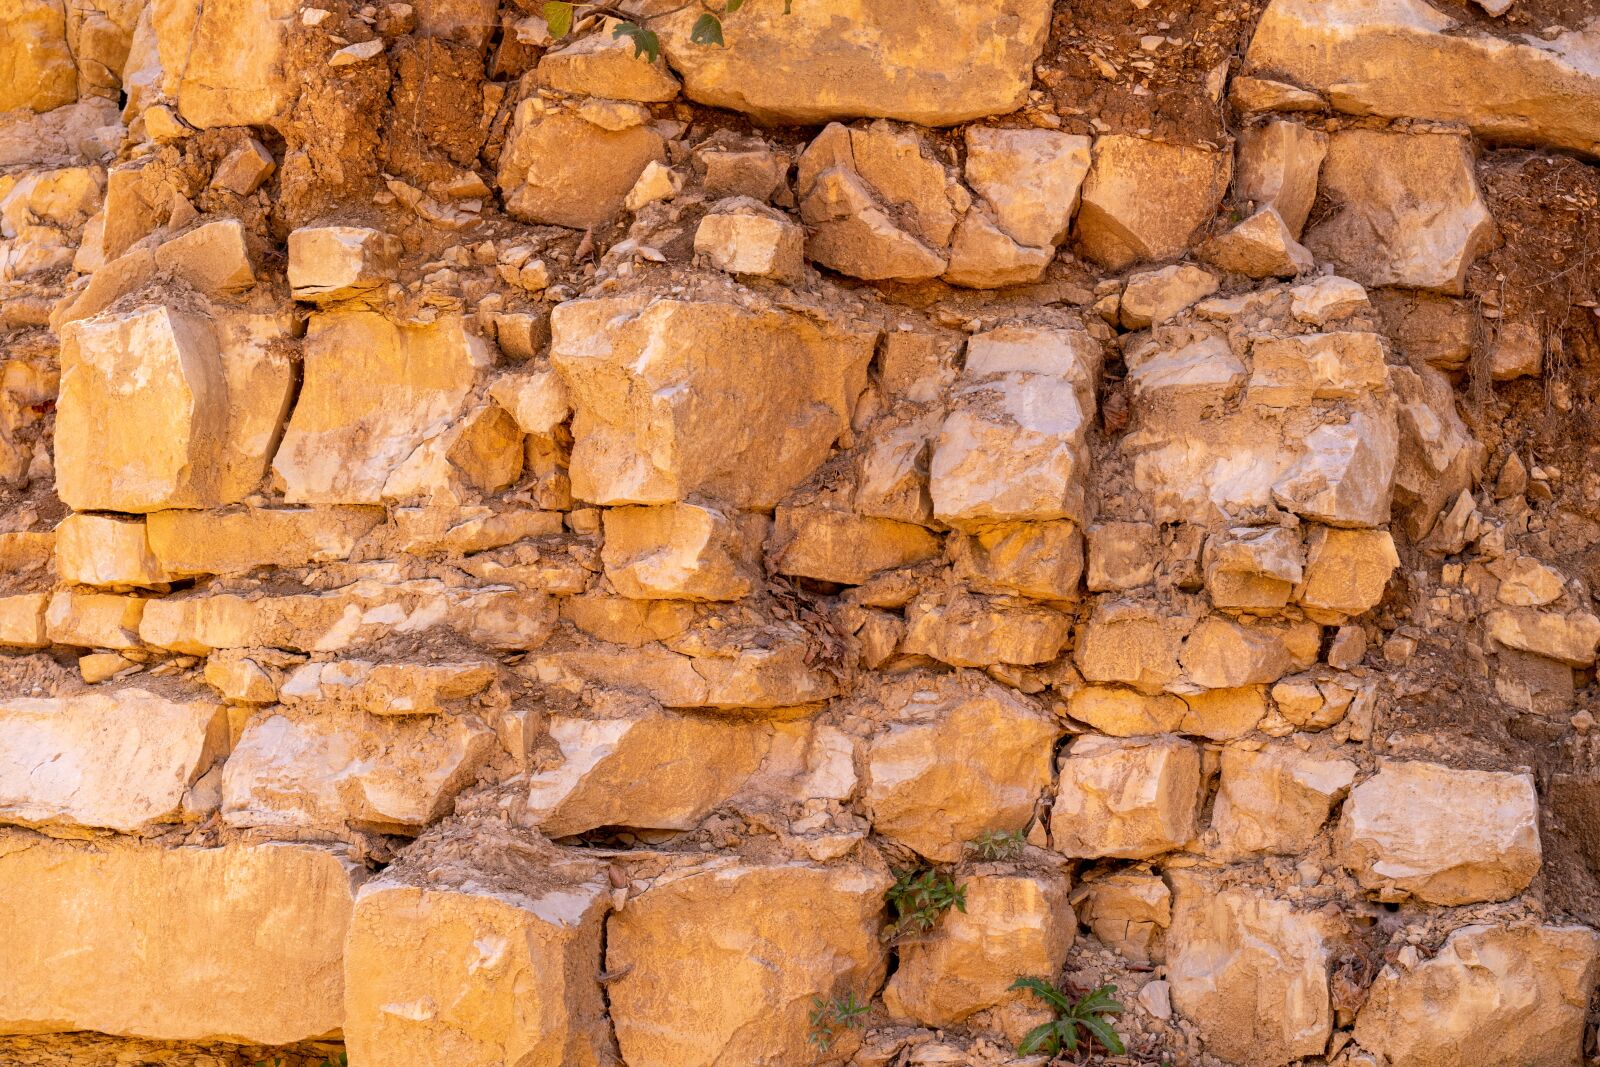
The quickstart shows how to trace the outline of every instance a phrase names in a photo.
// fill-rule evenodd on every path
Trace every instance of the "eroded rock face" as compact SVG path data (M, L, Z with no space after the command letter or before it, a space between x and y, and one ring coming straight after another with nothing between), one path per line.
M774 1067L807 1058L808 1013L813 997L844 996L847 990L875 989L883 983L887 952L880 940L883 896L893 881L885 871L854 865L823 866L803 863L755 865L730 857L664 876L608 922L606 970L626 973L608 987L611 1013L624 1060L638 1067L676 1067L733 1062ZM687 987L683 975L698 976Z
M1373 777L1353 788L1340 822L1339 835L1344 860L1365 887L1386 895L1413 896L1428 903L1452 905L1505 899L1524 889L1541 863L1537 800L1531 777L1512 773L1458 770L1423 762L1389 762Z
M176 99L183 120L199 128L272 123L290 103L295 92L284 65L290 22L299 12L297 0L194 0L155 7L154 29L166 95Z
M1281 744L1253 752L1233 747L1223 751L1221 784L1213 806L1212 827L1219 835L1219 846L1226 855L1237 856L1260 852L1295 855L1310 847L1327 820L1333 806L1344 796L1357 774L1357 766L1349 760L1318 758Z
M1589 927L1555 925L1503 927L1472 925L1455 930L1434 957L1407 969L1392 964L1379 973L1356 1020L1356 1042L1396 1067L1513 1067L1563 1067L1574 1062L1583 1039L1584 1009L1593 986L1600 939Z
M1195 835L1200 786L1200 753L1193 744L1171 737L1123 740L1089 736L1074 742L1061 762L1059 785L1049 829L1053 847L1071 857L1145 858L1181 847Z
M1227 190L1231 174L1231 156L1205 148L1177 146L1125 135L1107 135L1096 140L1093 166L1083 187L1077 226L1078 241L1088 257L1116 271L1138 262L1172 259L1182 254L1197 230L1213 216Z
M85 1030L177 1041L209 1039L276 1045L309 1039L339 1030L345 1016L341 958L357 889L366 873L331 850L287 843L168 849L112 843L93 845L6 836L0 842L0 917L9 935L0 943L0 964L11 979L0 988L0 1033Z

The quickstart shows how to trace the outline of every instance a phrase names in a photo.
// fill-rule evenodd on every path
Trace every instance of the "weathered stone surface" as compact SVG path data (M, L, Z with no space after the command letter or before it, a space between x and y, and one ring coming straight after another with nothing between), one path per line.
M1505 38L1468 30L1423 0L1388 0L1377 6L1362 0L1273 0L1261 18L1246 55L1247 68L1284 75L1300 85L1323 92L1335 109L1354 114L1425 118L1464 122L1489 139L1570 149L1591 155L1600 154L1600 123L1594 103L1600 96L1594 37L1577 27L1550 37L1526 34Z
M414 834L448 812L456 793L472 782L494 744L494 732L472 717L386 716L269 710L258 713L244 729L223 771L223 820L231 826L338 829L348 826L383 833Z
M1365 888L1385 894L1414 897L1428 903L1450 905L1507 899L1527 887L1541 863L1537 797L1531 776L1500 772L1457 770L1428 762L1385 762L1378 774L1352 789L1337 831L1343 860Z
M604 514L605 540L602 555L608 579L621 595L637 599L736 600L751 594L760 578L756 564L762 523L705 506L684 503L658 507L625 507L609 509Z
M265 125L280 117L296 93L287 72L286 45L291 19L298 15L298 0L201 0L183 4L164 4L155 10L154 22L166 95L176 99L182 119L196 127Z
M1102 943L1135 963L1148 964L1162 961L1165 956L1165 933L1171 922L1171 890L1160 875L1117 872L1083 884L1072 895L1080 919Z
M973 190L989 204L998 227L1020 246L1057 246L1064 240L1090 165L1091 138L1038 129L1006 129L972 126L965 130L966 149L965 175Z
M669 64L682 76L686 95L699 103L741 111L766 124L814 124L836 118L885 117L936 127L1014 111L1025 102L1034 63L1044 47L1051 9L1048 0L1004 0L992 7L932 5L907 8L860 5L850 8L848 32L840 28L839 12L821 9L784 11L752 9L726 26L727 49L710 49L688 40L696 13L688 11L664 20L663 44Z
M66 697L34 698L14 697L0 705L0 820L19 824L105 828L130 833L179 818L188 788L226 751L227 735L222 705L212 700L173 701L142 689L129 688L106 692L92 692Z
M1204 561L1206 590L1217 608L1262 611L1282 608L1287 605L1304 572L1304 551L1299 530L1273 525L1269 527L1241 527L1213 534L1206 543Z
M637 105L623 105L637 110L626 114L626 122L612 121L610 116L547 104L535 95L519 102L500 162L497 180L509 214L522 220L582 229L605 224L622 210L627 196L648 164L666 162L665 141L647 122L650 113Z
M570 390L576 410L571 471L574 496L596 504L669 504L700 492L737 507L771 508L818 466L849 423L874 348L875 332L754 301L747 307L728 299L655 299L642 295L567 302L553 312L552 361Z
M615 1050L604 1022L605 1006L600 982L603 927L610 887L602 880L558 882L521 891L415 886L384 879L365 884L357 899L345 956L346 1003L345 1040L352 1060L379 1062L399 1056L418 1067L595 1067L610 1062Z
M667 102L677 97L681 86L662 60L651 61L637 55L632 43L625 38L614 37L608 32L596 32L548 51L539 60L536 74L541 85L567 93L649 103Z
M1076 935L1076 923L1068 900L1070 883L1066 873L1044 871L977 875L963 880L967 906L965 912L948 911L931 934L899 946L900 964L882 995L885 1008L894 1017L937 1028L959 1025L975 1012L995 1006L1017 996L1009 989L1018 975L1053 975L1060 970Z
M248 249L243 225L237 219L224 219L202 224L162 243L154 251L154 262L159 269L170 272L200 292L208 294L222 294L243 291L256 283L255 272Z
M1247 387L1250 401L1280 409L1306 407L1314 400L1353 400L1387 387L1389 379L1381 336L1373 333L1341 331L1256 340L1251 347L1252 368Z
M150 550L164 574L187 576L242 573L261 566L289 567L348 558L359 541L382 522L383 511L368 507L335 507L270 509L245 507L221 511L190 511L168 510L151 513L146 520Z
M144 520L119 518L107 515L78 513L65 517L55 530L55 563L57 574L66 582L107 587L164 585L172 580L172 574L163 567L151 549Z
M447 318L429 326L401 326L375 312L348 310L313 315L304 342L304 383L272 466L285 485L285 499L292 503L329 504L375 504L385 501L387 483L461 414L478 372L488 367L492 358L484 342L469 332L460 318Z
M1116 738L1179 732L1188 707L1180 697L1169 694L1152 695L1114 686L1084 686L1073 692L1068 703L1072 717Z
M1200 752L1193 744L1171 737L1144 739L1112 739L1088 735L1074 742L1062 760L1058 791L1050 820L1051 847L1071 857L1145 858L1179 848L1195 836L1201 783Z
M1589 927L1552 925L1505 927L1470 925L1454 931L1435 956L1409 969L1392 964L1380 971L1356 1020L1355 1035L1358 1044L1397 1067L1567 1067L1580 1057L1586 1004L1594 989L1600 940Z
M75 102L78 94L75 63L67 40L67 25L63 3L58 0L17 0L0 11L0 68L0 112L16 109L44 112Z
M1008 523L982 527L971 534L952 537L950 552L956 574L977 592L1020 596L1049 601L1076 600L1080 593L1079 583L1084 569L1083 537L1077 526L1069 521L1033 523Z
M1142 522L1112 521L1093 524L1087 529L1087 586L1091 592L1128 591L1148 585L1154 580L1157 563L1161 555L1160 534L1156 525Z
M1075 660L1084 677L1091 682L1128 684L1146 693L1156 693L1177 679L1181 672L1178 660L1185 638L1194 625L1193 617L1163 613L1156 605L1138 601L1101 598L1097 601L1089 618L1081 630L1073 651Z
M1202 147L1183 147L1120 134L1100 137L1095 144L1093 166L1084 185L1076 228L1079 243L1088 257L1115 271L1139 262L1172 259L1181 256L1198 230L1215 215L1231 179L1231 155Z
M1053 746L1061 728L1050 716L1004 687L974 674L920 677L896 683L880 699L890 718L887 729L868 743L862 797L876 832L899 841L935 863L961 860L967 842L985 831L1024 829L1042 792L1050 785Z
M1600 620L1590 613L1581 611L1564 613L1513 608L1491 611L1486 618L1489 636L1506 647L1546 657L1576 667L1584 667L1596 663L1596 649L1600 644Z
M35 593L0 597L0 646L11 648L43 648L51 642L47 634L45 617L51 594Z
M1134 274L1129 277L1123 291L1120 306L1120 314L1123 326L1130 329L1138 329L1166 321L1205 297L1215 292L1219 283L1215 274L1191 264L1182 264Z
M940 555L941 539L921 526L879 518L865 517L823 505L779 506L776 511L771 544L766 555L778 573L846 584L860 584L879 571L917 563Z
M1323 192L1342 207L1305 234L1305 244L1319 259L1332 261L1342 274L1371 286L1393 285L1461 295L1468 267L1490 241L1494 224L1477 186L1469 140L1450 134L1406 134L1347 129L1332 135L1322 173Z
M909 654L923 654L957 667L982 667L998 664L1027 665L1052 661L1067 644L1071 624L1069 615L1043 605L1010 602L971 594L957 588L922 593L906 608L907 632L903 650Z
M648 701L613 694L598 702L593 716L552 715L545 726L560 755L559 761L530 775L522 820L554 839L608 826L674 830L689 830L740 788L759 767L773 744L771 725L665 710Z
M1197 1027L1213 1053L1244 1067L1278 1067L1324 1051L1332 1029L1329 983L1333 935L1330 921L1320 914L1296 911L1291 904L1246 887L1219 890L1198 877L1175 877L1176 903L1168 944L1167 972L1174 1007Z
M1342 621L1346 617L1360 615L1379 604L1392 573L1400 562L1392 537L1387 531L1367 530L1343 530L1316 526L1307 535L1305 545L1306 561L1303 584L1296 589L1296 600L1320 621Z
M289 333L289 321L278 315L206 318L174 306L151 305L126 313L110 311L65 327L56 431L58 493L74 509L143 512L169 507L204 507L232 503L257 487L291 394L293 372L287 355L270 344Z
M1219 848L1225 857L1235 858L1257 853L1298 855L1312 845L1334 806L1344 796L1356 777L1358 767L1350 760L1323 758L1305 753L1291 745L1273 745L1254 751L1231 746L1223 750L1221 759L1222 781L1213 807L1212 826L1219 838Z
M610 1008L623 1058L632 1067L678 1067L724 1063L773 1065L803 1062L810 1056L808 1015L814 997L844 996L846 990L878 989L886 971L886 950L880 939L883 895L893 882L883 870L856 865L821 866L805 863L755 865L730 856L663 876L609 920L605 964L610 973L624 972L608 986Z
M1392 487L1397 463L1398 431L1393 419L1357 412L1344 424L1325 424L1312 431L1304 440L1305 451L1274 485L1271 492L1275 503L1308 519L1334 526L1377 526L1388 522Z
M1273 118L1242 131L1238 139L1235 190L1237 194L1260 208L1275 208L1292 238L1297 238L1302 231L1316 197L1320 169L1326 155L1328 138L1326 134L1290 120Z
M1219 269L1258 279L1295 276L1309 272L1315 265L1311 252L1299 244L1275 208L1266 206L1227 232L1208 241L1197 251L1201 258Z
M1313 623L1269 623L1212 615L1200 621L1185 641L1180 660L1187 678L1196 685L1209 689L1230 689L1242 686L1270 684L1293 670L1304 669L1316 661L1320 643L1320 629Z
M285 704L310 704L322 707L344 707L379 716L435 715L443 713L448 706L480 693L496 679L497 665L491 660L468 660L449 663L379 662L357 659L305 663L290 672L278 693Z
M51 642L88 648L130 649L138 647L143 608L149 602L142 598L67 588L57 590L50 598L45 614L46 633Z
M323 303L374 294L395 276L400 248L398 239L379 230L353 226L301 227L291 232L288 239L288 280L295 300Z
M336 1032L345 1018L341 960L355 892L365 872L333 851L292 844L233 845L206 849L111 845L86 846L35 838L0 838L0 924L8 933L0 942L0 971L10 976L0 987L0 1033L43 1033L82 1030L177 1041L211 1039L270 1045L287 1044Z
M702 219L695 232L695 251L704 256L712 266L735 275L766 278L794 283L804 276L805 231L781 213L746 196L720 203Z

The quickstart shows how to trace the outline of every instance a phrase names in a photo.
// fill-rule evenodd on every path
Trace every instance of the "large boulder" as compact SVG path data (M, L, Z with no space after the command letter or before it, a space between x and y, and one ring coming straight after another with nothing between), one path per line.
M14 0L0 9L0 112L21 109L37 112L46 112L74 102L78 96L76 68L68 41L66 11L62 0Z
M1588 927L1547 925L1507 927L1472 925L1455 930L1434 957L1408 968L1392 963L1379 972L1355 1021L1356 1042L1392 1067L1569 1067L1580 1060L1587 1006L1595 987L1600 935Z
M819 315L781 308L754 297L674 298L634 295L568 302L555 308L552 318L552 361L571 393L575 410L571 472L574 496L594 504L669 504L699 492L740 508L771 508L825 460L837 438L846 432L874 350L877 332Z
M366 872L336 852L297 844L238 844L217 848L71 844L30 836L0 836L0 974L0 1033L91 1031L172 1041L217 1040L266 1045L289 1044L337 1032L345 1015L341 960L357 888Z
M808 1042L813 1001L853 996L863 1003L883 984L888 952L881 939L883 897L893 881L884 870L849 864L826 866L795 862L766 865L726 856L662 875L608 922L605 967L615 977L608 987L610 1012L624 1060L632 1067L708 1067L735 1063L763 1067L808 1062L813 1052Z
M1600 43L1592 29L1572 29L1549 36L1524 34L1506 38L1472 30L1422 0L1273 0L1259 21L1245 58L1247 70L1282 77L1324 94L1333 108L1350 114L1422 118L1463 122L1488 139L1568 149L1591 155L1600 154Z
M1044 48L1052 9L1050 0L1003 0L987 5L949 4L923 0L907 5L853 1L845 7L795 4L791 12L779 5L751 5L724 24L727 48L709 48L688 39L698 10L683 11L659 23L667 61L683 78L685 94L696 102L746 113L763 124L814 124L837 118L887 117L936 127L1014 111L1026 102L1035 63ZM652 0L661 6L681 11L671 0Z
M287 70L287 43L292 20L299 16L300 0L189 0L153 5L154 25L166 95L176 100L183 119L197 128L266 125L283 116L298 90Z

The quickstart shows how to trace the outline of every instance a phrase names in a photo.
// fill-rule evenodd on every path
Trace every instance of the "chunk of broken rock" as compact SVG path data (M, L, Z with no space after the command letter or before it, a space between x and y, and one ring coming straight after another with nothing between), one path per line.
M1127 135L1109 135L1098 138L1094 146L1093 165L1082 190L1076 229L1079 244L1087 256L1112 270L1121 270L1140 261L1158 261L1180 257L1201 227L1212 219L1227 190L1231 175L1231 154L1201 147L1178 146Z
M1051 846L1069 857L1146 858L1181 847L1195 836L1201 783L1200 752L1193 744L1176 738L1114 739L1087 735L1074 742L1062 760L1058 792L1050 818Z

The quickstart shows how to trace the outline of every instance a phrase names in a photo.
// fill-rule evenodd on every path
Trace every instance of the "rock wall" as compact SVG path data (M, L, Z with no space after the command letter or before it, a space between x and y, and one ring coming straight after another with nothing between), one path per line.
M1587 0L876 0L733 4L709 41L702 10L649 2L599 12L523 0L6 0L0 28L0 1063L464 1067L1045 1064L1049 1052L1018 1051L1055 1011L1017 978L1041 979L1070 1001L1111 983L1122 1008L1073 1033L1094 1062L1192 1067L1577 1067L1598 1062L1590 1008L1600 968L1600 747L1595 724L1600 564L1600 24Z

